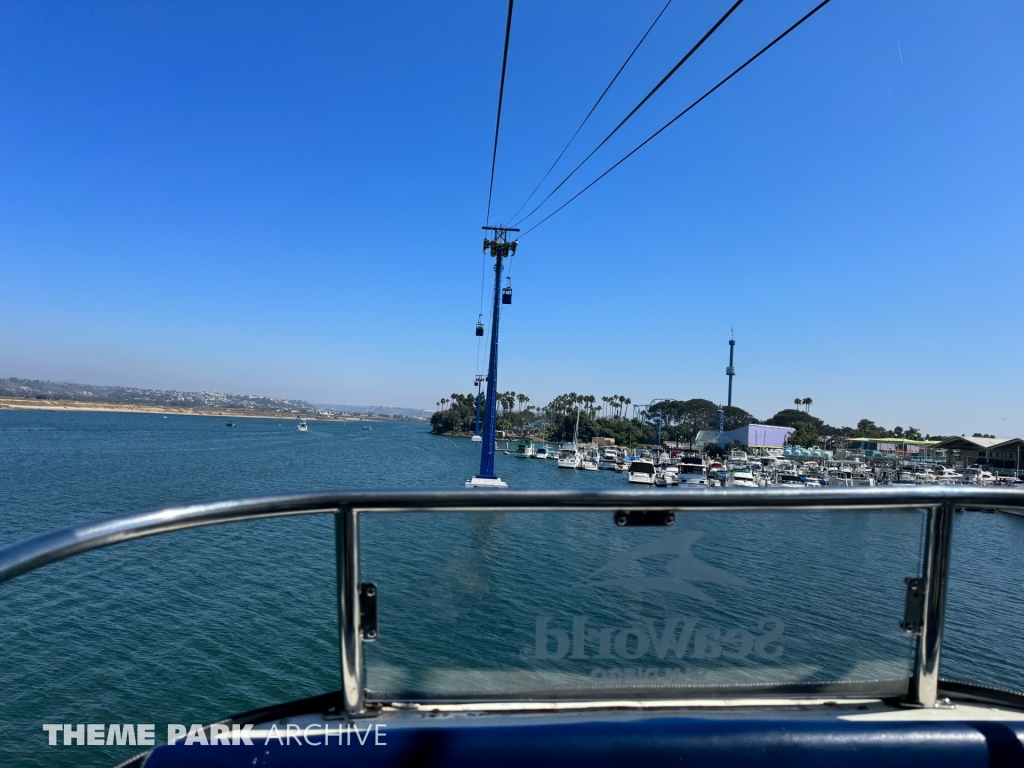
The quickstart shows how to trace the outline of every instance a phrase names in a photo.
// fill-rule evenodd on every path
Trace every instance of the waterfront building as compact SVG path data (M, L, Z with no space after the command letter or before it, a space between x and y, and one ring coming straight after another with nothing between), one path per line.
M935 448L945 450L949 458L951 466L955 468L965 468L975 464L998 474L1019 476L1024 467L1022 461L1024 450L1024 438L993 438L960 436L948 438L937 444Z
M944 452L939 446L939 441L915 440L893 437L891 438L849 438L847 444L848 449L856 451L863 451L866 457L891 457L899 455L910 457L933 457L939 459L944 458Z
M710 443L716 443L723 447L737 441L747 448L781 448L787 444L790 436L795 430L794 428L753 423L733 430L721 432L714 430L700 430L694 443L700 448Z

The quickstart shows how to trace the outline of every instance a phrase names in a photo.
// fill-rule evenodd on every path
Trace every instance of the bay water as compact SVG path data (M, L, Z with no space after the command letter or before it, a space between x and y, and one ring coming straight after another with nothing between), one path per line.
M339 688L333 521L326 515L227 525L158 536L82 555L0 585L0 766L110 766L134 753L131 747L48 747L43 723L155 723L159 739L166 723L205 723L239 712ZM63 527L131 511L210 500L341 489L459 489L478 467L479 445L431 435L423 423L348 423L311 421L307 434L298 432L295 420L242 418L230 429L222 417L0 410L0 548ZM382 622L388 618L389 641L367 647L368 681L406 691L418 678L403 667L413 647L434 655L434 665L468 670L481 664L470 648L424 640L433 628L435 639L473 620L479 605L488 605L490 628L532 622L545 605L540 574L567 573L587 548L575 544L613 535L581 521L543 527L467 519L444 526L400 516L364 524L364 572L381 586ZM775 514L729 523L739 551L751 553L751 542L765 541L760 559L738 562L728 546L705 546L700 557L728 572L741 574L770 603L773 592L795 594L807 586L795 582L813 574L817 598L806 598L806 619L817 626L842 625L855 643L899 644L887 616L859 618L849 606L895 603L892 613L899 621L902 579L918 570L919 523L906 517L876 517L840 527ZM1024 690L1024 519L1001 514L957 514L942 675ZM516 489L624 489L621 473L559 471L553 461L524 461L499 453L496 472ZM828 670L842 659L814 658L815 649L790 645L786 653ZM830 552L845 551L838 577L829 578ZM530 653L519 637L508 652ZM510 643L502 631L492 631L494 644ZM756 576L774 569L771 583Z

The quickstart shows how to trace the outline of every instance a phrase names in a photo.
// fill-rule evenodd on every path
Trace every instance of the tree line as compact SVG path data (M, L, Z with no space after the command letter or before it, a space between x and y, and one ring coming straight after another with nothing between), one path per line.
M693 443L699 431L717 428L719 406L711 400L696 398L685 400L667 399L646 406L634 405L632 399L622 394L598 397L571 392L555 396L543 408L535 410L529 407L530 397L511 391L498 394L499 412L497 428L508 431L524 430L530 425L529 433L550 441L565 441L573 439L579 421L578 436L581 441L589 441L596 437L614 438L618 444L648 445L654 443L660 426L662 441ZM817 446L826 438L900 438L909 440L942 439L942 436L925 435L915 426L887 429L868 419L861 419L855 427L834 427L809 413L813 400L807 397L794 399L795 408L786 408L763 421L738 406L723 406L723 431L729 431L754 423L794 428L789 443L809 447ZM476 415L476 394L454 394L438 401L438 410L431 419L432 431L438 434L469 434L473 432Z

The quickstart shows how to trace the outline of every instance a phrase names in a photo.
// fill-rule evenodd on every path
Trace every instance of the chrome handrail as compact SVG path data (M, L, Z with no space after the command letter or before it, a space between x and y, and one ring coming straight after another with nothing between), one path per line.
M299 515L335 513L342 689L346 712L350 715L364 714L358 592L358 513L363 512L424 512L593 511L641 509L686 512L834 510L927 509L923 573L925 606L922 631L919 636L910 693L911 703L929 707L935 704L954 511L961 508L1024 509L1024 490L983 487L916 486L903 487L820 489L710 489L702 492L637 490L615 491L347 491L283 496L199 504L123 515L42 535L0 550L0 584L48 564L110 545L167 532L225 523Z

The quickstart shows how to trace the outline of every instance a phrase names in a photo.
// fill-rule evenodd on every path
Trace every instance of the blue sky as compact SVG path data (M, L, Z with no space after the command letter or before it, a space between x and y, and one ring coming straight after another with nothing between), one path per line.
M4 3L0 18L0 375L183 389L210 389L339 402L427 407L453 391L466 392L485 361L472 330L480 307L481 245L506 6L502 0L417 3L246 2ZM538 404L559 393L723 399L730 327L737 337L735 403L764 418L805 395L830 424L852 424L861 418L946 433L1024 434L1020 305L1024 287L1024 6L1018 3L833 0L820 13L573 204L522 240L511 274L516 302L503 314L500 387L526 393ZM508 221L664 3L518 0L513 24L492 219ZM813 2L746 0L708 43L551 201L564 200L809 9ZM564 173L578 162L724 11L728 3L675 0L564 159Z

